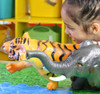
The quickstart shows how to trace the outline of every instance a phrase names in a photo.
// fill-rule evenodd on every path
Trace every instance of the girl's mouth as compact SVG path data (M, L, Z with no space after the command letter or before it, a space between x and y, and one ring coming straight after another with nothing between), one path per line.
M77 43L81 43L81 41L76 40L78 39L73 38L71 39Z

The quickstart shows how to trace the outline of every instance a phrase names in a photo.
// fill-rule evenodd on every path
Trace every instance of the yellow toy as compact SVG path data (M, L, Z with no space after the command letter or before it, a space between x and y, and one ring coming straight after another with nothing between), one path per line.
M7 70L12 73L17 72L15 71L19 71L25 68L32 66L31 64L30 66L30 64L26 62L27 60L26 59L26 50L30 50L31 51L35 50L39 50L44 52L49 56L51 60L56 61L61 61L65 59L69 56L71 52L79 48L80 44L75 45L73 44L67 44L61 43L50 41L45 40L41 41L33 39L30 38L28 34L28 32L24 33L23 37L19 38L16 38L11 41L5 42L2 47L3 47L4 51L8 53L11 60L15 59L19 61L21 61L21 62L15 63L9 63L7 66ZM49 76L50 77L56 76L54 74L49 72L49 71L43 69L43 66L41 62L38 58L31 58L31 62L35 61L35 67L43 77L44 77L48 80L50 81L47 85L47 87L48 89L53 90L57 88L58 84L58 82L54 82L49 80ZM26 60L26 61L22 61L20 60Z

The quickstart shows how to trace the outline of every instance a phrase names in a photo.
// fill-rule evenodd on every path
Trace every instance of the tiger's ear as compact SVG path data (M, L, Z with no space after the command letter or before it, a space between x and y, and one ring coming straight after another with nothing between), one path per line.
M22 37L25 38L29 38L30 39L29 33L27 32L25 32Z
M21 51L22 49L23 54L26 50L25 49L25 46L24 45L19 45L18 47Z

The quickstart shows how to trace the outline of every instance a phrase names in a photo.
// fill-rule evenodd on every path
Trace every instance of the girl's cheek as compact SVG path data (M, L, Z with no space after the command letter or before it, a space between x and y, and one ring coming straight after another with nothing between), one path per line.
M76 34L72 32L70 32L71 36L76 36Z
M66 35L67 34L69 34L69 31L67 27L65 30Z

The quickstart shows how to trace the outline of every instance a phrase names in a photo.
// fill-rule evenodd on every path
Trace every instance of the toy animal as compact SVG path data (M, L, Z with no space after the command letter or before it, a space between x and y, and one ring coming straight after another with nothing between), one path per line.
M87 78L89 83L91 86L95 86L99 88L100 88L100 46L96 45L95 46L91 40L86 40L81 43L83 44L81 44L79 49L74 51L68 58L63 61L57 62L51 60L46 54L46 53L39 51L28 51L27 54L27 58L36 57L37 57L41 60L43 64L50 72L63 75L66 76L63 78L75 76L78 77L82 77ZM55 81L61 80L62 79L53 78L49 78Z
M67 58L70 54L73 51L78 49L80 45L80 44L75 45L73 44L67 44L61 43L50 41L43 40L43 41L33 39L32 40L29 36L27 32L25 33L24 33L23 37L19 38L16 38L10 41L4 43L2 47L5 52L7 52L10 59L12 60L16 59L14 60L22 61L19 63L9 63L7 66L7 70L12 73L17 72L15 71L21 70L28 67L33 66L28 63L23 61L20 60L26 60L26 50L34 51L37 50L45 52L50 58L50 59L54 61L58 61L58 62L63 60ZM35 62L35 66L38 70L41 75L46 78L46 79L50 81L47 86L48 89L53 90L51 89L56 89L57 85L58 87L58 81L54 82L50 80L49 79L49 77L55 76L54 74L44 69L43 70L43 65L40 60L36 58L32 58L31 61L32 62L34 61Z

